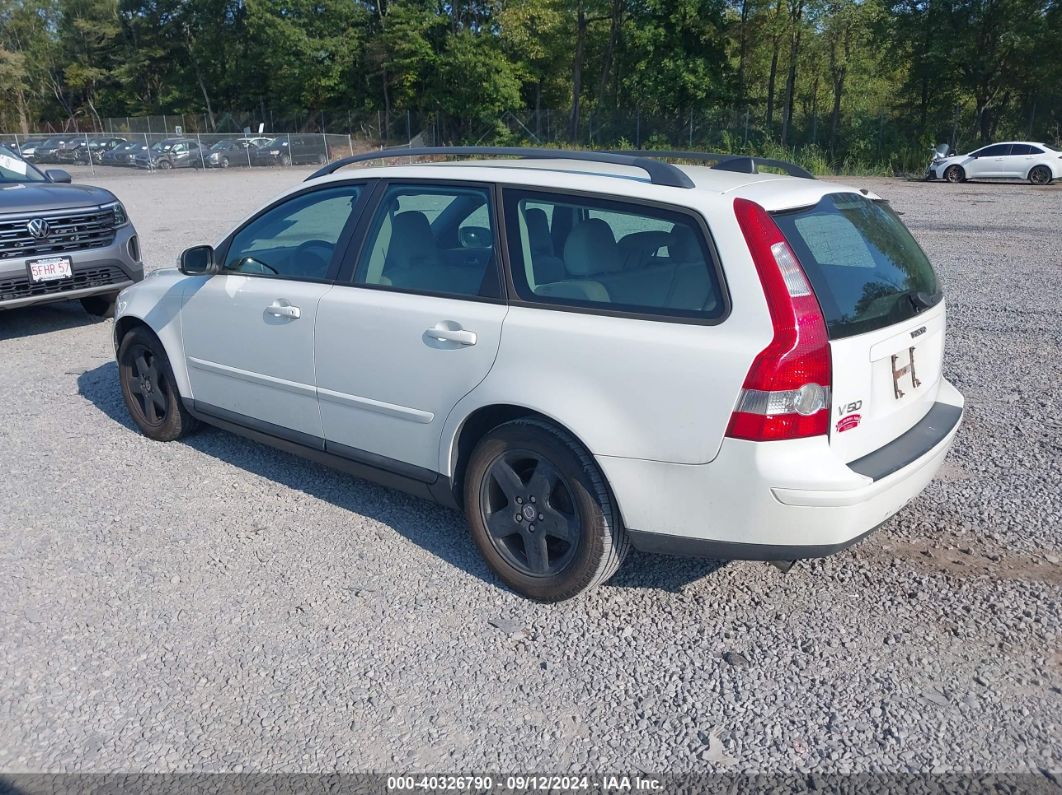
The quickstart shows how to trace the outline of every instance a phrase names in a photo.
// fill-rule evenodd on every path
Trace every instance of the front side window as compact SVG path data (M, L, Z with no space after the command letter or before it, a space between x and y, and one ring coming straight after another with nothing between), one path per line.
M1009 153L1011 148L1009 144L999 144L989 146L975 152L978 157L992 157L1007 156Z
M720 318L725 310L722 289L704 233L696 220L684 213L636 204L512 190L505 193L506 223L514 285L519 296L526 301L587 307L608 311L703 319Z
M490 193L486 188L439 185L402 185L391 185L382 199L372 223L354 278L356 284L440 295L495 298L499 295L499 282L493 244L495 224L490 206Z
M236 234L228 248L225 258L224 272L260 275L296 279L322 280L326 278L335 247L356 203L362 187L357 185L343 185L298 195L276 206L254 219Z

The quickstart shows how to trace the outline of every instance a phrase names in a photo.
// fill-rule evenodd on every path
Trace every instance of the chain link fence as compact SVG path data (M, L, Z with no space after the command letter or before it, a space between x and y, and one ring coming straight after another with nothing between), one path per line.
M94 174L97 169L126 168L150 172L184 169L235 169L266 166L281 167L323 165L371 147L347 134L325 133L282 133L278 134L236 133L205 133L185 131L179 124L167 132L90 132L28 135L0 133L0 143L19 153L27 160L42 167L72 165L89 166Z
M655 116L627 110L602 111L589 107L574 121L569 110L531 110L507 112L495 119L463 118L437 112L333 111L280 115L261 107L257 111L100 118L93 131L44 132L33 135L0 134L0 140L23 150L29 160L43 164L80 163L94 167L138 167L150 171L178 168L228 168L300 165L326 162L359 152L391 146L429 146L469 144L568 146L595 148L695 149L791 159L817 173L918 173L924 168L932 144L945 142L957 151L977 146L975 121L957 109L953 120L931 140L917 140L904 121L882 113L847 117L836 132L821 114L802 115L789 131L787 147L777 143L778 121L770 128L756 109L725 107ZM39 154L32 144L46 140L49 145Z

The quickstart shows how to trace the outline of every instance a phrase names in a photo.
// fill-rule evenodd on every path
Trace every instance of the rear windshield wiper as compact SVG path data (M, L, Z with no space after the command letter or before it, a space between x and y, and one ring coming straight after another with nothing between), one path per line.
M939 302L939 294L932 294L917 290L909 290L902 293L902 296L908 299L913 307L916 313L918 313L934 306Z

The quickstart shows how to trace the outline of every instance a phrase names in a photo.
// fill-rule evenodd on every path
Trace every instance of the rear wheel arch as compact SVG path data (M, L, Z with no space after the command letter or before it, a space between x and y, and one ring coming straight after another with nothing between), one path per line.
M450 460L451 486L458 505L463 507L463 492L465 475L470 457L477 444L491 431L499 426L517 419L535 419L553 426L574 440L592 457L593 453L580 437L564 424L552 417L530 408L513 404L491 404L476 409L461 423L450 446Z
M1053 174L1051 170L1047 165L1041 163L1035 165L1030 168L1026 175L1026 179L1033 184L1038 185L1049 185L1053 180Z

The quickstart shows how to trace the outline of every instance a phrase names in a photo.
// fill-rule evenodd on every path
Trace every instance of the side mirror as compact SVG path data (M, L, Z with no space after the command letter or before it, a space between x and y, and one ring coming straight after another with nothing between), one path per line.
M214 261L214 248L209 245L199 245L187 249L180 254L178 267L181 272L187 275L213 274L217 272Z
M68 184L72 182L72 177L68 172L62 169L48 169L44 174L51 183L61 183Z

